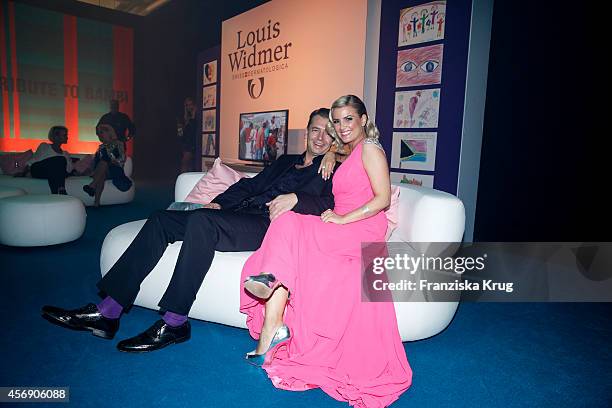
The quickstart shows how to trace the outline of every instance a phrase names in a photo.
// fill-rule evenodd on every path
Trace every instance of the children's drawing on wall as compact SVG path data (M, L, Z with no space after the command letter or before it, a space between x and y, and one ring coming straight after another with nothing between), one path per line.
M211 108L216 107L216 85L205 87L203 89L203 108Z
M202 131L215 131L216 129L216 109L212 109L214 110L209 110L203 111L203 116Z
M433 188L434 180L434 176L430 175L426 175L411 173L407 173L391 172L390 174L391 182L394 183L407 184L425 187Z
M217 81L217 61L215 60L204 64L203 69L203 85L206 85L214 83Z
M218 153L216 151L215 140L216 134L214 133L210 133L206 134L202 134L202 155L205 156L214 156Z
M400 51L398 52L397 65L396 87L407 87L421 85L430 85L441 83L443 44L430 46L422 47Z
M436 89L409 91L400 91L395 93L394 124L394 128L437 128L438 124L440 97L440 88Z
M417 44L444 39L444 33L446 14L446 1L435 1L421 5L400 10L399 30L398 47Z
M435 161L437 137L437 132L416 133L408 132L393 132L393 139L391 165L392 168L433 171L435 168Z

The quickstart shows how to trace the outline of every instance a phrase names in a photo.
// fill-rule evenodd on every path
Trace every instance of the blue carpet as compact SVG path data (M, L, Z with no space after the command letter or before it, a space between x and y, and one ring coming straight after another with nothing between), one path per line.
M172 186L139 186L135 201L131 204L88 209L87 227L83 237L72 243L48 247L23 249L0 246L0 307L6 319L0 339L1 365L0 386L69 386L71 407L269 407L346 407L318 390L290 392L275 389L262 371L245 363L241 356L255 345L245 330L199 321L192 321L192 340L154 353L132 355L118 352L115 347L118 340L138 334L159 317L154 311L135 307L122 320L122 326L115 340L110 341L97 338L86 332L75 332L54 326L40 317L40 306L47 304L75 307L98 299L95 283L99 278L99 251L105 235L111 228L126 222L144 218L155 209L166 207L172 200ZM430 339L404 344L414 375L413 385L393 407L612 407L612 304L462 304L449 329Z

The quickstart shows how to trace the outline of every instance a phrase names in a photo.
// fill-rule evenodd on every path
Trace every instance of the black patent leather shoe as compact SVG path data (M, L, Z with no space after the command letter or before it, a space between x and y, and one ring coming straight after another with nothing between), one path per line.
M119 328L119 319L110 319L103 317L95 304L90 303L85 306L72 310L68 310L53 306L45 305L42 309L42 316L51 322L75 330L87 330L92 332L95 336L107 339L112 339Z
M163 320L157 320L152 326L142 333L134 337L122 341L118 343L117 347L120 351L127 352L148 352L157 350L172 344L177 344L189 340L191 336L191 328L189 320L177 327L170 326Z

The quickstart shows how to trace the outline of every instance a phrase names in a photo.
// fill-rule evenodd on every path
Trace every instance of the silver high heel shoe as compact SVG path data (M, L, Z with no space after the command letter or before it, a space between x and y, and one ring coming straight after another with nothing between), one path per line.
M276 332L268 349L265 353L261 354L257 354L254 350L246 354L245 358L247 362L256 366L261 367L265 360L266 355L272 348L281 343L290 339L291 334L289 328L285 325L280 326Z
M267 299L271 296L273 292L281 283L277 280L273 274L262 274L258 275L249 276L244 282L244 286L247 291L257 297L263 299Z

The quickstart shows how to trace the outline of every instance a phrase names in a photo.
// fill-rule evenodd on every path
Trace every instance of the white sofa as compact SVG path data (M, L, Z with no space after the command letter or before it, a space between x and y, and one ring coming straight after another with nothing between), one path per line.
M48 246L73 241L82 236L86 225L86 211L82 202L77 198L67 195L48 194L44 195L33 195L26 194L0 199L0 243L5 245L21 247Z
M51 194L47 180L28 177L16 177L0 174L0 186L13 187L19 188L23 190L28 194ZM100 204L104 205L121 204L133 201L135 193L135 187L133 183L130 189L124 192L117 189L113 184L111 180L107 180L101 197ZM66 179L66 190L68 195L78 198L87 206L92 206L95 199L83 191L83 186L91 182L91 177L85 176L71 176ZM127 177L131 177L133 168L132 159L128 157L124 166L124 172Z
M457 197L437 190L404 184L397 184L401 188L399 208L399 225L388 241L415 242L460 242L463 236L465 221L465 212L463 204ZM252 252L216 252L214 260L194 303L189 316L193 318L239 327L246 328L246 317L239 312L239 289L242 266ZM395 304L400 334L403 341L418 340L432 336L444 330L451 321L458 306L458 302L396 302ZM157 305L169 283L182 242L177 242L168 246L160 261L143 283L135 304L152 309L158 309ZM135 237L146 221L141 220L120 225L109 232L104 241L101 252L100 263L102 275L105 275ZM184 173L178 177L175 187L175 201L183 201L194 186L204 173Z

